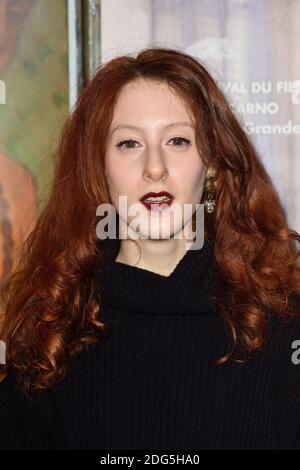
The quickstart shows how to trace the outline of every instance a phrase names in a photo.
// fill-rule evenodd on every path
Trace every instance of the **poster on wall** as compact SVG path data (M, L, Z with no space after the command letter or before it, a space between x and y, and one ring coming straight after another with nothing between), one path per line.
M68 35L68 2L59 0L1 0L0 5L0 285L10 272L17 257L18 248L27 237L33 227L40 209L43 204L50 184L53 167L52 155L54 151L58 134L69 109Z

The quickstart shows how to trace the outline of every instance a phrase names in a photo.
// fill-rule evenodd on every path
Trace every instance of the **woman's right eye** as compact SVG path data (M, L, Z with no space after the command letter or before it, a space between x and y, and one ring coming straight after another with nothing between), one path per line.
M125 140L120 142L115 146L119 148L124 148L129 149L134 148L136 147L131 145L138 142L132 139L128 139L130 140ZM128 144L130 144L130 146L126 146ZM125 147L124 146L125 143Z

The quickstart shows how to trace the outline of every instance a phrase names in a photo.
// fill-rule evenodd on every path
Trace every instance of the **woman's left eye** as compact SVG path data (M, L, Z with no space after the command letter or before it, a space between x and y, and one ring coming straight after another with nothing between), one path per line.
M175 137L171 139L170 139L169 143L171 141L177 142L174 145L177 146L189 145L191 142L190 140L185 138L179 137ZM181 143L177 144L179 143L178 142L183 142Z

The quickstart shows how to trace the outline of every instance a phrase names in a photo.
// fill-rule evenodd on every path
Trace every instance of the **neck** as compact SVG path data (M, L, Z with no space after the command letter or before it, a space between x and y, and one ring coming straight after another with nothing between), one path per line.
M129 238L121 240L119 253L116 258L116 262L138 267L165 276L169 276L194 242L194 240L188 240L181 232L181 238L157 239L143 239L139 238L135 240Z
M152 271L116 261L117 254L120 250L120 240L112 240L108 239L101 242L99 246L102 252L100 265L95 270L95 275L101 298L104 303L125 310L148 314L170 314L174 315L206 313L215 307L210 304L210 292L214 291L217 280L217 272L214 265L213 246L207 238L202 248L197 250L189 249L179 261L173 271L168 275L161 275Z

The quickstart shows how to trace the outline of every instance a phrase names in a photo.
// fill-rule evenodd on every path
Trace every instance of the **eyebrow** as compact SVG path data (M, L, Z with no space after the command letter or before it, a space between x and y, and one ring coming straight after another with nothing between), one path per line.
M178 122L174 122L163 126L164 129L169 128L180 126L185 126L190 127L194 129L194 125L187 121L180 121ZM119 124L121 125L117 125L111 132L111 134L120 129L126 129L143 130L142 127L131 125Z

